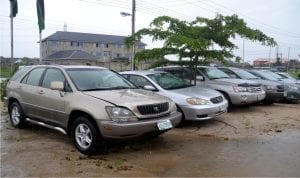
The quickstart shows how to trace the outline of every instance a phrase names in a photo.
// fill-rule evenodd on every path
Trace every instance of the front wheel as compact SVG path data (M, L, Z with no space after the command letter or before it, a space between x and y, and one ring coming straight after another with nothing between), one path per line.
M72 140L74 144L78 151L82 153L87 155L91 155L96 154L103 150L103 141L100 134L97 129L97 127L86 117L82 116L77 118L76 118L72 125L71 132Z
M12 103L9 107L9 113L11 124L13 127L18 128L23 128L25 125L25 121L26 117L19 103L17 102Z

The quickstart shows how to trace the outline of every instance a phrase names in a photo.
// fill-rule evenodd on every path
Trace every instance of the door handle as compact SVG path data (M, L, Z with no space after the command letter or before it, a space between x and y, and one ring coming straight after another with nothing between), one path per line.
M43 90L40 90L38 93L42 95L45 93Z
M16 88L21 89L22 89L22 86L20 85Z

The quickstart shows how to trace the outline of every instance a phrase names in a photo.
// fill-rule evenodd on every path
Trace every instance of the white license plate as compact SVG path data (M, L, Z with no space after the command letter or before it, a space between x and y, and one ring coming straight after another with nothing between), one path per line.
M171 120L163 120L165 121L161 121L157 123L157 125L159 130L164 130L171 129L173 127L171 122L169 121Z

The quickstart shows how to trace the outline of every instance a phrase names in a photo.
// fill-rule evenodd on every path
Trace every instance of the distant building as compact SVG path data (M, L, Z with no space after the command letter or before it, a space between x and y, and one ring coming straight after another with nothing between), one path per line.
M91 54L81 50L65 50L63 51L59 51L52 54L43 59L43 63L50 64L72 65L84 64L85 65L95 65L97 61L96 58L97 60L96 56L92 55Z
M257 58L259 59L255 59L253 62L253 66L255 67L259 67L271 65L271 66L275 64L277 62L276 58ZM290 61L286 58L281 58L280 61L283 65L287 65L289 62Z
M107 35L101 34L81 33L77 32L57 31L57 32L47 37L42 40L42 59L49 59L48 55L49 56L57 52L61 51L76 50L80 50L95 56L97 60L103 62L111 60L119 60L130 59L131 55L131 50L126 48L124 42L125 36ZM136 53L144 49L145 49L146 44L141 42L136 44Z

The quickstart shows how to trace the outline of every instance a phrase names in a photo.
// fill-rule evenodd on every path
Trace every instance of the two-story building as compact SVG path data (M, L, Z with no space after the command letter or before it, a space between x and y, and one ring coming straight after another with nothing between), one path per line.
M77 50L84 51L96 57L96 60L106 62L104 61L115 60L130 59L131 55L131 50L126 48L124 44L124 39L127 37L125 36L107 35L101 34L81 33L77 32L57 31L57 32L47 37L42 40L42 60L53 54L60 51ZM144 49L145 49L146 44L139 41L136 45L136 53Z

